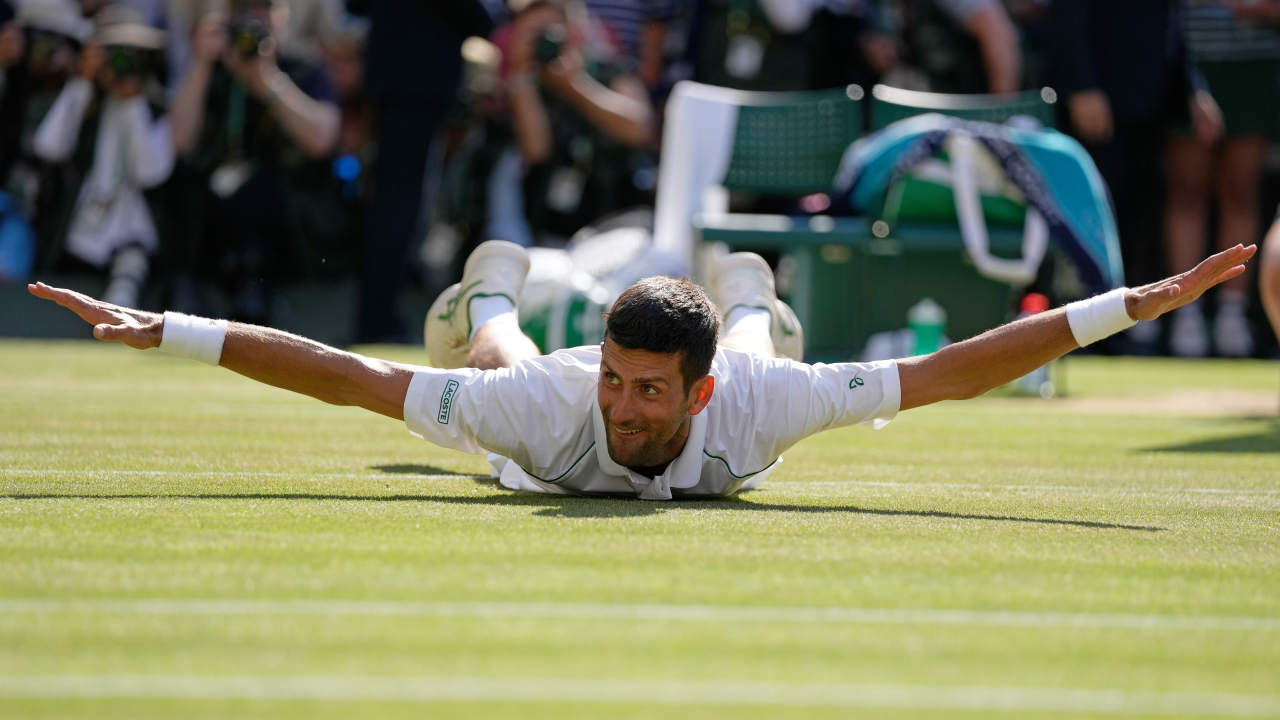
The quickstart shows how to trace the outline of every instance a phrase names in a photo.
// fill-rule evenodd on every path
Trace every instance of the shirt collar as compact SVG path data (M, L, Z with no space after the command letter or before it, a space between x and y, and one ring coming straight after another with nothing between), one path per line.
M650 484L643 495L670 498L669 488L683 489L695 486L701 478L702 460L708 424L708 408L691 418L689 436L683 449L662 474L651 481L630 471L613 460L608 453L606 430L597 397L592 400L593 423L595 432L597 460L600 468L605 474L622 477Z

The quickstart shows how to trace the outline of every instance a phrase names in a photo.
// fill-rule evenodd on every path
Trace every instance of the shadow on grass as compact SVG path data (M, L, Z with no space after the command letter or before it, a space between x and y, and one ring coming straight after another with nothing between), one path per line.
M1145 452L1219 453L1280 453L1280 422L1273 421L1268 428L1260 432L1238 436L1200 440L1160 447L1148 448Z
M461 472L430 465L418 464L388 464L370 466L369 469L389 474L424 475L446 475L462 477L482 477L473 473Z
M156 493L104 494L15 493L0 495L2 499L23 500L56 499L93 499L110 500L133 499L250 500L391 502L430 502L459 505L494 505L541 508L532 513L538 516L575 519L590 518L598 519L653 516L677 509L801 513L848 513L862 515L951 519L1069 526L1096 529L1111 529L1150 532L1164 531L1159 527L1078 520L976 514L929 510L907 510L866 508L854 506L830 506L759 503L743 498L671 501L667 502L642 501L629 496L616 498L545 496L525 493L472 497L397 494L360 496L322 493L217 493L183 494Z

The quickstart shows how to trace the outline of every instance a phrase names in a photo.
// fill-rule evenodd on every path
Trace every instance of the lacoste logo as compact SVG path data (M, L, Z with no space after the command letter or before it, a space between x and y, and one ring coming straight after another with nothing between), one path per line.
M454 380L449 380L446 385L441 397L437 420L439 424L448 424L450 416L453 400L459 387L459 383Z
M865 383L863 379L859 375L855 375L854 379L851 379L848 386L851 390L864 385Z

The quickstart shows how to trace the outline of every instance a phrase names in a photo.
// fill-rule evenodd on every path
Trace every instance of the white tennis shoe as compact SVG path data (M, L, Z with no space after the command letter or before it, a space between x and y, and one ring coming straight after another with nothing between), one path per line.
M755 253L740 252L727 255L718 261L711 271L710 284L712 296L726 319L735 308L742 307L764 309L771 315L770 332L775 351L780 356L799 361L803 359L804 341L801 325L790 307L777 298L773 273L764 259Z
M432 366L442 369L465 368L470 351L471 323L471 300L478 297L507 297L518 311L520 297L531 262L525 249L515 243L499 240L490 240L479 245L467 259L461 283L449 287L436 298L427 315L424 328L425 343Z

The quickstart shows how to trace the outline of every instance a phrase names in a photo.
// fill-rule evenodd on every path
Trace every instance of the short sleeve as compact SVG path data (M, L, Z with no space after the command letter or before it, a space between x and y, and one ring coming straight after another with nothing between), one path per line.
M524 361L510 367L484 371L472 369L447 370L419 369L411 381L404 405L405 424L412 433L435 444L468 453L493 452L516 461L521 468L537 477L552 477L578 457L592 440L589 425L598 369L568 350Z
M482 370L466 369L449 371L421 368L414 374L405 398L404 417L406 425L411 433L436 445L473 454L484 453L474 432L464 424L461 413L455 409L464 387L481 380Z
M770 456L775 456L806 437L826 430L853 425L882 428L895 418L900 406L901 393L897 362L821 364L812 365L786 360L766 360L754 369L751 396L747 403L751 408L756 432L760 433L760 449Z

